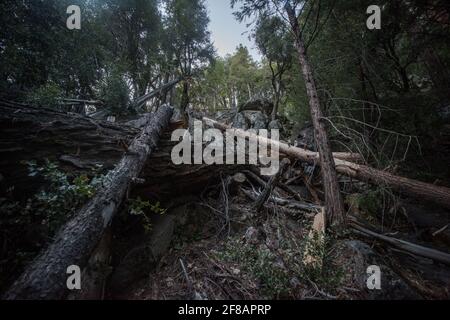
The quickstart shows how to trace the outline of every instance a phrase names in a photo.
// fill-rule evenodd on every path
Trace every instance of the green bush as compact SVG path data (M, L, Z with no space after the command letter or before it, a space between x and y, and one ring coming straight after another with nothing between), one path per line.
M36 162L27 162L30 177L35 177L40 176L48 182L46 188L37 193L31 200L30 198L28 207L32 208L35 215L41 216L43 220L42 223L47 226L50 234L52 234L71 216L89 199L93 197L95 193L103 183L103 177L96 177L91 180L85 175L79 176L70 181L68 176L64 172L60 171L57 165L47 160L44 166L38 166Z
M28 102L34 105L38 105L44 107L56 109L60 107L60 100L62 96L62 91L58 85L54 83L50 82L45 85L38 88L29 94L27 98Z
M221 260L238 264L245 271L250 274L261 283L261 292L269 298L278 298L279 296L289 294L290 287L289 282L290 277L287 269L284 268L277 263L277 257L267 248L242 243L238 240L231 240L226 245L223 251L217 253L217 257Z
M167 210L162 208L160 202L152 204L148 201L144 201L139 197L136 199L129 199L129 211L131 215L141 217L143 220L143 225L144 229L147 233L152 231L152 225L151 220L145 212L150 212L155 214L164 215Z
M117 69L113 69L103 82L100 88L101 97L107 107L114 113L118 115L124 114L128 113L130 105L130 91L128 85L121 72Z

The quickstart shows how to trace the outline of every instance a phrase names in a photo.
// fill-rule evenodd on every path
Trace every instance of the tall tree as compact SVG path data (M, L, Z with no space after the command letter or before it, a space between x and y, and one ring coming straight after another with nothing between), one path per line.
M301 68L306 87L307 94L309 98L309 105L314 128L316 143L319 151L325 195L327 219L330 225L339 225L345 222L345 211L336 173L335 164L325 126L323 119L324 117L321 106L315 78L313 74L313 68L309 62L306 50L306 45L302 36L302 32L299 21L306 6L306 1L274 0L232 0L231 3L233 7L238 3L242 5L236 15L239 19L243 20L250 16L255 15L259 18L277 14L289 21L289 25L295 39L295 45L299 64ZM309 1L307 5L312 5Z
M274 107L272 113L272 120L276 120L277 117L283 90L285 90L284 80L284 76L287 70L291 67L293 48L293 42L288 29L282 19L278 16L262 17L258 21L254 36L257 45L262 54L266 57L271 74L271 81L273 92L273 99Z
M171 44L180 73L185 79L183 83L181 103L181 110L186 110L189 105L189 93L191 78L199 69L203 67L212 59L214 50L210 40L210 34L208 30L209 19L204 2L204 0L168 0L167 7L166 28L171 40Z
M134 97L135 98L145 95L150 90L154 77L158 75L158 63L154 63L159 59L161 36L163 31L162 26L161 15L159 9L159 0L107 0L101 12L103 12L102 18L105 26L110 33L111 40L110 44L114 62L118 62L125 67L128 74Z
M231 106L236 109L242 102L252 99L254 95L255 80L257 69L257 65L253 60L247 48L241 44L236 48L236 52L232 55L228 57L227 61L228 63L229 81L228 85L229 89Z

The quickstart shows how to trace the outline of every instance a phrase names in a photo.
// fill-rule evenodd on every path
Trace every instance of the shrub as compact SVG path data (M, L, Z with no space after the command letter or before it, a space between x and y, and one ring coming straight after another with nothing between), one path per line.
M144 201L139 197L136 199L129 199L129 211L131 215L141 217L143 220L143 225L144 229L147 233L152 231L152 226L151 219L147 216L146 211L150 211L152 213L162 215L166 213L166 209L162 209L160 202L152 204L148 201Z
M251 245L242 243L238 240L231 240L226 245L223 251L217 253L218 258L223 261L231 262L239 265L242 269L250 274L261 283L261 292L269 298L279 297L281 295L287 295L290 289L289 280L290 278L287 269L277 263L277 257L269 249L262 246Z
M56 109L60 107L60 100L62 96L62 91L59 86L54 83L50 82L45 85L38 88L29 94L27 98L28 102L32 104L37 105L44 107Z
M121 72L115 67L108 75L103 82L101 86L100 91L101 97L107 107L111 109L112 112L119 115L121 114L125 114L129 111L130 101L130 91L126 81L123 76Z

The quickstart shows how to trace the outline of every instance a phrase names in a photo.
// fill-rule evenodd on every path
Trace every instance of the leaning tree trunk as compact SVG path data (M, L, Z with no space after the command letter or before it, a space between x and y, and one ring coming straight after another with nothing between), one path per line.
M131 185L140 175L149 156L155 149L164 130L168 127L173 111L171 107L163 106L151 118L142 132L130 145L127 152L115 169L110 172L102 189L81 209L79 213L62 228L55 240L25 271L6 294L5 299L62 299L67 293L66 281L67 277L66 271L68 267L74 265L83 268L102 237L105 230L110 224Z
M309 99L310 108L315 135L316 142L320 156L324 189L325 193L326 208L327 220L330 225L337 225L342 224L345 220L345 212L342 198L337 178L334 159L331 150L330 145L323 120L323 116L313 73L311 66L308 60L299 25L295 12L287 1L286 9L292 29L294 33L298 58L306 85L307 92Z

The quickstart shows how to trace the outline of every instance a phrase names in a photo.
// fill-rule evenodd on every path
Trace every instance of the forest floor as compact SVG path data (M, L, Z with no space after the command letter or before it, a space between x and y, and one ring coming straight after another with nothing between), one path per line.
M258 170L249 169L238 173L245 182L235 184L233 176L222 173L216 184L206 186L200 195L177 207L172 207L163 215L156 215L149 235L142 235L142 225L138 223L124 233L124 224L129 225L128 219L117 222L114 255L115 268L104 298L142 300L169 299L214 300L307 299L361 299L390 300L413 299L450 299L450 267L385 245L349 228L336 234L327 233L321 241L311 237L314 221L320 211L315 207L322 196L320 170L296 161L284 176L261 212L256 212L255 200L268 183L258 174ZM450 253L450 215L448 211L410 199L400 198L387 189L349 180L341 175L340 181L348 213L380 233ZM370 290L368 286L369 266L378 266L381 271L381 290ZM300 199L302 204L313 207L304 210L292 209L291 202ZM312 255L319 263L306 263ZM277 204L274 197L284 200L287 204ZM289 184L289 192L279 186Z
M154 226L160 236L170 243L159 261L146 269L142 270L142 254L138 263L125 260L118 269L121 276L113 277L112 288L117 287L107 293L106 298L139 300L170 299L192 299L196 300L211 299L248 299L252 300L267 299L450 299L450 288L449 267L387 247L351 231L326 236L323 247L309 237L316 211L292 212L276 205L267 205L263 212L257 213L251 200L241 191L253 187L249 183L233 195L224 192L223 183L205 190L204 197L173 209L164 216ZM385 219L385 225L391 224L389 230L402 230L394 235L405 239L411 232L411 224L403 215L393 220ZM372 265L380 266L382 273L381 290L369 290L367 286L367 268ZM318 255L322 260L320 267L304 264L306 251ZM353 212L379 226L378 218L352 208ZM121 239L126 243L135 231L131 231ZM441 243L440 249L449 252L447 245ZM140 273L131 284L129 274L136 275ZM113 282L120 282L127 279L121 287Z

